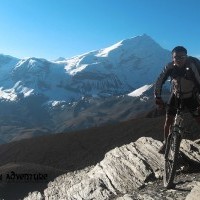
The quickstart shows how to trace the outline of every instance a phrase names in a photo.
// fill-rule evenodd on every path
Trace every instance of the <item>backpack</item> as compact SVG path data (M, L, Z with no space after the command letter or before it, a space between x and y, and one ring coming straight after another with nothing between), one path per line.
M197 70L199 74L200 77L200 60L195 57L189 56L188 57L190 62L194 64L195 65ZM198 86L199 89L200 87L200 86L195 77L195 75L193 75L197 86Z
M194 64L196 67L199 73L200 76L200 60L195 57L189 56L188 57L190 62L194 63Z

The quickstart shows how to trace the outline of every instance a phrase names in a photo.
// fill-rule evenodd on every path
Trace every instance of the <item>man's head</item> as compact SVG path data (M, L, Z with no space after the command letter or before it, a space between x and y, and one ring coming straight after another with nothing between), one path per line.
M172 58L174 62L174 64L181 67L182 66L186 63L187 57L187 52L186 48L185 48L182 46L176 46L172 51Z

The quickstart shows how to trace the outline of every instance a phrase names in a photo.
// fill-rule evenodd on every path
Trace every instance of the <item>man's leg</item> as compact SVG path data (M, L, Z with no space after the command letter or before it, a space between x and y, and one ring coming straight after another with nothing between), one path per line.
M165 153L165 149L167 140L167 138L169 134L170 127L171 127L174 121L174 115L170 115L168 114L167 113L166 118L164 126L164 140L163 144L159 150L158 152L161 154L164 154Z
M167 113L165 122L164 127L164 140L166 143L167 140L167 136L168 138L170 128L172 125L174 121L174 115L170 115L168 114Z
M162 145L158 152L162 154L164 154L166 145L167 138L169 134L170 127L171 127L174 121L175 116L176 112L175 106L178 102L178 101L174 94L171 94L171 95L168 102L166 110L166 117L164 127L164 138L163 147Z
M166 113L166 118L164 126L164 141L167 141L167 138L169 134L169 131L174 121L175 116L177 111L177 108L176 110L178 103L179 105L179 98L178 100L174 94L172 94L169 99L167 106Z

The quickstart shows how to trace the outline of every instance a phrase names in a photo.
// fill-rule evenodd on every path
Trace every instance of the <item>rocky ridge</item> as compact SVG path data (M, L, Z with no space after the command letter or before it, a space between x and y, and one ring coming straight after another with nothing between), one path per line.
M162 178L164 158L163 155L159 154L158 150L162 143L149 137L141 137L136 142L132 142L121 147L117 147L106 153L104 159L95 165L81 170L67 173L58 177L52 182L49 183L48 186L43 193L37 192L30 193L24 200L59 199L75 200L82 199L88 199L86 200L95 199L101 200L110 199L123 200L140 199L138 200L147 199L197 199L199 193L200 183L200 176L199 172L191 174L184 174L180 173L175 180L176 188L173 190L166 190L162 185ZM181 144L181 151L184 157L185 162L191 166L195 166L197 170L200 164L200 141L183 140Z

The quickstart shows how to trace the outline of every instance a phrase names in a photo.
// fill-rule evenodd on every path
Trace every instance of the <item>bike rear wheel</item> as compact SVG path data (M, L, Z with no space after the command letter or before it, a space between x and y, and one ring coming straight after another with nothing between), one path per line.
M165 158L164 173L163 177L164 187L167 187L165 188L169 189L174 187L174 183L173 183L175 176L178 162L179 150L181 138L179 134L175 132L173 132L168 136L167 141L165 152Z

